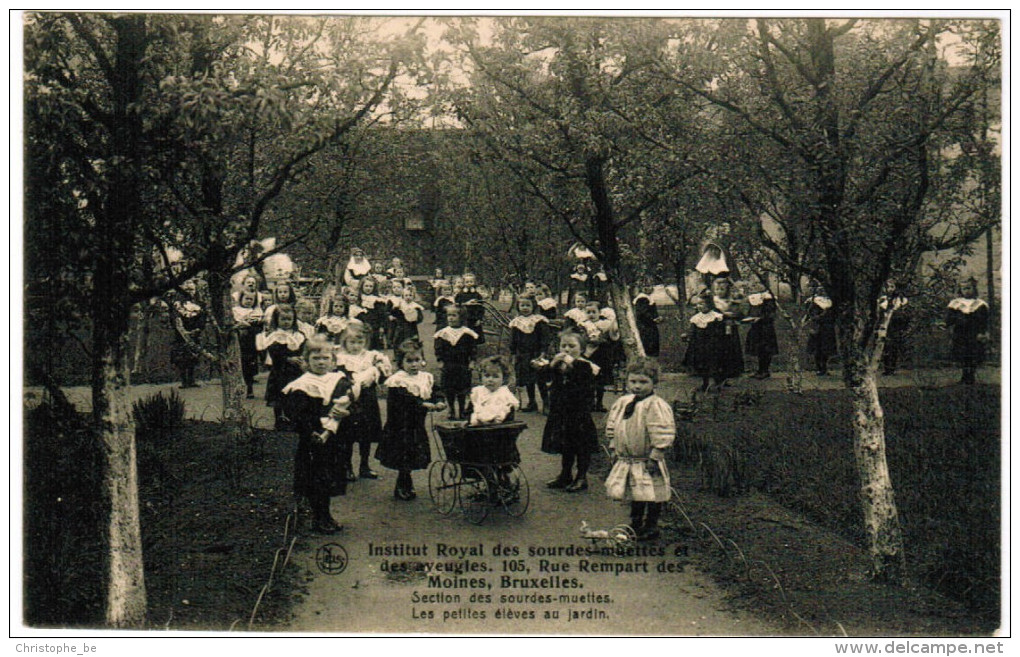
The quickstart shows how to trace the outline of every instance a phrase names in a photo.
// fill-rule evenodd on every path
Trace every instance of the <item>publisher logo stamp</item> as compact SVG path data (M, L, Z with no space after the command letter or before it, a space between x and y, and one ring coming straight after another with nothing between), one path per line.
M316 553L316 565L321 572L328 575L337 575L343 572L346 568L348 564L348 555L344 547L336 543L326 543L319 548Z

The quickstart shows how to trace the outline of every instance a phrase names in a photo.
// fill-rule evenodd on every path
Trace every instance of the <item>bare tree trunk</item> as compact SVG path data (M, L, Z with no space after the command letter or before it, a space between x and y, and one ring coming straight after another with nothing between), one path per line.
M140 524L135 438L130 405L127 398L126 385L128 373L125 336L109 341L102 350L100 384L94 391L94 416L98 423L106 468L103 479L103 498L108 510L107 538L108 542L105 621L111 627L139 627L144 625L146 613L146 597Z
M879 398L877 376L885 335L892 312L886 312L872 337L864 334L868 327L859 319L840 336L841 356L844 360L845 380L852 393L854 440L854 452L859 478L864 528L868 538L873 578L900 585L905 581L906 566L901 527L899 522L893 486L887 463L883 411ZM855 347L862 344L868 345L864 350Z
M645 356L645 351L640 338L633 306L626 284L615 276L611 275L607 283L610 293L610 297L616 314L621 336L621 342L625 356L628 361Z
M222 421L230 437L237 443L251 441L254 435L244 403L246 395L246 385L242 373L240 347L237 335L233 329L232 310L232 301L229 288L229 278L223 272L209 272L209 286L210 312L214 322L214 331L217 341L215 357L220 373L223 409Z

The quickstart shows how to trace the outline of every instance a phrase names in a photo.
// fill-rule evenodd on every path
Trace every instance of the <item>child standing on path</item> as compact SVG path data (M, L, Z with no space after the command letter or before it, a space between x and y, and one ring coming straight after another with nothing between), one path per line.
M382 466L399 471L394 492L395 499L407 501L415 499L411 471L428 467L431 461L431 455L424 417L430 412L444 410L447 405L437 399L433 389L434 383L432 375L424 370L426 364L421 343L415 340L406 340L396 348L396 363L399 370L384 382L388 389L387 402L387 421L376 455Z
M687 337L688 343L683 362L689 372L702 377L701 391L708 391L710 384L710 379L714 379L717 386L721 385L724 378L723 370L719 358L720 345L724 337L724 320L722 314L712 308L712 293L706 290L696 297L697 313L691 317Z
M669 501L671 494L670 478L665 459L665 450L671 446L675 437L675 424L671 407L661 398L653 393L659 377L659 366L655 360L646 358L635 361L627 367L627 394L616 401L607 416L606 434L610 441L609 448L616 461L606 480L607 496L620 500L631 498L630 524L637 534L638 540L652 540L660 536L657 524L664 503Z
M528 405L522 410L535 413L538 409L536 397L541 396L544 409L548 406L548 393L544 385L538 385L538 395L536 395L537 373L530 362L542 355L547 343L548 321L544 315L534 313L534 301L533 297L523 296L518 301L518 315L508 323L511 331L510 352L515 360L516 385L526 389L528 397Z
M247 389L246 395L248 399L254 399L253 386L255 377L258 372L258 358L256 346L256 339L262 324L262 311L258 304L257 293L246 290L242 290L239 295L238 304L233 307L232 312L235 330L237 332L241 358L242 373Z
M420 336L418 325L423 321L424 315L422 306L416 302L415 287L408 285L402 288L402 297L400 303L390 311L394 321L393 338L393 344L398 347L403 341L411 339L418 340Z
M283 406L283 389L288 383L303 375L300 358L305 339L304 335L296 328L296 320L294 308L289 305L278 305L273 315L268 330L256 336L256 346L259 352L266 352L270 371L266 385L266 404L274 409L274 430L287 430L289 425Z
M775 316L777 312L775 297L760 284L758 291L748 296L750 315L744 320L751 323L746 340L746 354L756 357L758 364L757 370L753 377L759 379L769 378L772 357L779 353L778 342L775 327Z
M341 456L342 444L347 441L348 422L343 419L350 414L341 404L332 401L355 395L351 380L342 372L333 372L333 347L324 337L316 336L306 343L305 356L309 371L286 385L281 393L285 399L288 417L292 418L298 437L298 445L295 453L294 492L297 497L307 499L313 515L313 532L331 535L343 529L330 514L330 497L345 494L346 484ZM338 422L336 430L323 431L334 422Z
M960 288L961 296L951 301L948 306L946 323L952 330L952 356L962 367L962 377L960 382L966 385L973 385L976 381L976 370L985 357L985 345L988 340L989 309L987 303L977 297L977 282L971 277L963 283Z
M442 363L441 381L444 394L449 407L450 419L463 419L465 415L467 396L471 388L471 372L470 363L474 359L478 336L476 332L462 324L464 311L458 306L453 305L446 308L447 326L436 332L434 336L434 346L436 359Z
M598 367L583 357L587 341L585 335L565 330L559 337L559 351L551 362L542 366L551 374L550 397L550 412L543 434L541 449L545 453L562 455L561 472L557 478L547 483L547 487L574 492L586 490L588 486L586 476L591 460L591 454L598 449L597 434L591 415L594 401L595 378L598 372ZM572 472L575 461L577 465L576 476Z
M344 331L336 357L336 365L348 374L361 391L351 408L351 416L349 420L351 440L345 444L345 461L348 481L354 481L359 477L365 479L377 479L379 475L370 468L369 461L371 445L379 442L382 431L382 423L378 399L378 383L392 374L392 366L388 358L379 351L366 349L371 327L357 320L351 320ZM353 464L353 442L359 445L360 466L356 475Z

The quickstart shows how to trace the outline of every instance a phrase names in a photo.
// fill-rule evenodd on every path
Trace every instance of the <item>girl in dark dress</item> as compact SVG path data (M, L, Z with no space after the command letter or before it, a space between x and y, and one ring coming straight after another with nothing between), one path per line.
M977 283L972 277L961 285L961 296L949 302L946 318L946 325L952 329L952 357L962 368L961 384L972 385L976 383L976 369L983 362L985 355L985 345L989 338L989 309L987 303L977 297Z
M452 290L452 286L444 282L437 288L437 296L433 304L433 308L435 317L435 327L437 331L447 326L447 309L452 306L456 305Z
M649 357L658 358L660 350L660 340L658 324L663 320L658 313L656 305L650 296L654 289L649 285L645 285L641 293L634 298L635 317L640 337L645 353Z
M759 291L748 296L748 301L750 313L749 318L752 323L747 335L746 344L746 353L751 356L756 357L758 362L757 372L752 376L762 380L770 377L770 368L772 357L779 353L777 337L775 327L775 317L777 310L775 299L769 291Z
M300 358L305 339L304 335L296 328L296 319L293 307L288 305L281 305L276 307L268 330L256 336L256 346L258 351L266 354L270 364L270 370L266 386L266 404L274 409L275 430L288 430L288 419L284 411L282 390L286 384L301 376L303 372Z
M739 333L739 325L745 313L742 307L743 299L739 298L733 294L732 285L729 279L725 277L719 277L712 282L713 302L714 309L722 315L724 329L719 348L718 356L721 369L721 373L724 378L723 385L726 385L726 379L739 377L743 372L743 353Z
M814 356L817 374L825 376L828 372L828 360L837 352L835 318L832 301L819 290L806 300L808 320L812 327L812 331L808 339L808 349Z
M483 344L485 339L482 327L485 310L481 302L482 298L476 287L477 282L474 273L465 273L462 280L462 290L455 295L455 303L462 307L465 313L463 320L464 324L478 335L478 344Z
M181 286L182 293L179 293L172 303L173 307L170 315L173 328L174 341L170 353L170 360L177 368L181 376L181 388L191 388L198 387L195 377L195 371L200 358L188 342L197 343L206 324L206 315L204 309L196 302L197 288L195 280L187 280Z
M343 443L350 441L347 436L349 411L344 408L345 404L336 401L353 396L352 383L344 372L333 372L333 347L322 336L315 336L306 343L305 358L310 371L290 382L282 389L281 394L298 436L298 445L295 453L294 492L296 497L307 499L313 515L313 531L326 534L336 533L342 529L330 514L330 497L346 493L346 483L341 455ZM335 430L324 431L330 420L337 423Z
M515 373L517 386L525 388L528 396L528 404L522 411L533 412L538 410L535 387L538 383L537 372L531 364L531 361L541 356L547 344L549 327L547 317L534 313L535 306L533 298L525 296L518 300L519 315L509 322L511 332L510 343L510 352L515 360ZM547 389L542 385L538 385L538 391L543 403L543 408L548 406Z
M450 419L466 419L467 398L471 388L472 376L470 364L474 360L478 336L476 332L462 324L463 311L458 305L447 306L447 326L436 332L434 336L434 347L437 360L442 363L441 382L445 398L449 407Z
M701 391L708 391L710 383L713 378L717 387L722 384L724 378L722 366L719 356L720 346L725 337L724 319L721 313L714 309L712 294L706 290L696 297L698 313L691 317L688 335L688 343L683 362L689 372L702 377Z
M548 488L561 489L571 492L586 490L588 486L586 476L591 460L591 454L598 450L597 433L591 414L594 401L595 378L599 367L582 357L588 342L585 335L571 331L565 331L559 335L559 351L549 363L537 363L550 374L550 412L543 434L541 448L544 453L561 454L561 472L557 478L547 483ZM577 466L576 476L572 472L575 462Z
M378 295L376 279L372 276L366 276L360 282L359 289L361 306L365 309L365 313L358 318L367 325L368 331L366 335L368 349L379 349L376 338L379 328L384 321L384 315L387 311L386 301Z
M407 501L415 498L411 471L427 468L431 461L429 441L425 426L425 417L429 412L445 410L446 406L435 393L433 376L424 370L425 362L422 345L417 340L406 340L396 348L397 372L385 381L387 388L387 420L376 455L382 466L398 471L394 494L396 499Z
M392 374L392 366L388 358L380 351L367 349L368 336L371 329L365 324L356 320L351 320L344 331L336 357L336 365L350 377L359 387L359 395L352 405L349 421L351 440L346 443L344 455L348 481L354 481L359 477L365 479L377 479L379 475L370 468L369 461L371 445L379 442L382 431L382 423L378 398L378 384ZM360 465L356 476L353 464L353 445L355 441L359 446Z
M239 295L237 304L232 309L234 328L237 333L241 356L242 373L247 389L247 398L254 398L253 389L254 379L258 372L258 356L256 346L256 338L261 329L263 312L257 303L258 299L256 292L242 290Z
M598 412L606 412L603 403L605 388L614 384L614 369L619 351L620 335L614 312L609 308L601 308L597 301L589 301L586 307L587 318L580 326L586 333L588 341L584 356L597 366L593 411Z
M539 283L538 288L537 302L536 300L537 307L536 311L545 316L548 321L555 321L557 318L558 305L556 300L552 295L551 291L548 285Z
M393 320L393 343L395 347L410 339L419 340L418 325L423 321L424 315L422 306L415 301L415 288L409 285L402 288L402 297L398 305L392 308L390 315Z

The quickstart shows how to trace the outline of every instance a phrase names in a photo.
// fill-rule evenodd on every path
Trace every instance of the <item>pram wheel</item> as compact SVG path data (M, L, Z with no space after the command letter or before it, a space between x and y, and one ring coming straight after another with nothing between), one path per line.
M428 478L430 495L436 511L444 515L451 513L457 502L457 491L460 474L458 465L448 461L436 461L430 465Z
M459 493L460 506L467 520L473 524L481 524L487 516L492 505L492 501L490 497L494 492L488 484L486 468L482 468L474 466L466 466L461 469L461 489Z
M502 505L507 514L513 517L520 517L527 511L529 504L529 487L528 482L523 472L518 466L514 465L505 471L497 474L498 485L497 490L497 499Z

